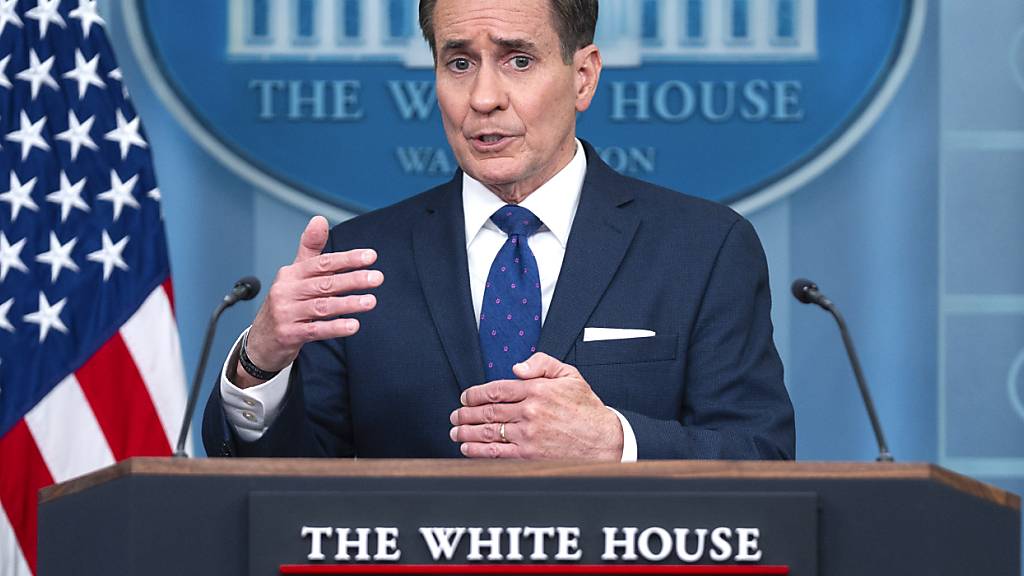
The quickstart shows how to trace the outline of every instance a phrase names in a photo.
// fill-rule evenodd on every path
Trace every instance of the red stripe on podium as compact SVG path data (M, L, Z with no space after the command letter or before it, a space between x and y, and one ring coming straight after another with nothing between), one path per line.
M299 565L280 565L280 574L319 574L378 575L382 574L397 575L588 575L732 575L770 576L790 574L789 566L780 565L577 565L537 564L507 565L503 564L451 565Z

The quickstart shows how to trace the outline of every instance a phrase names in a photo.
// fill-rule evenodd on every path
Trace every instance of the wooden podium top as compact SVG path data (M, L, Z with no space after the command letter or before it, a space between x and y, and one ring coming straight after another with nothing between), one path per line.
M45 488L41 492L40 502L47 502L124 476L225 476L362 477L545 478L556 477L705 479L724 479L893 480L929 480L1013 510L1020 510L1020 496L934 465L921 463L704 461L645 461L633 463L482 461L460 459L442 460L422 460L416 459L388 460L195 458L132 458L84 476Z

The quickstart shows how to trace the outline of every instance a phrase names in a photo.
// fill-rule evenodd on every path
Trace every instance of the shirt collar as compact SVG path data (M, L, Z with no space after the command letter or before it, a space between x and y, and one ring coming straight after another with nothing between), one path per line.
M520 205L534 213L543 224L542 229L549 229L564 248L566 246L577 208L587 168L586 156L581 143L576 139L576 152L570 163L525 199ZM494 226L489 217L506 203L490 191L484 185L463 172L463 189L462 193L467 247L470 245L484 226Z

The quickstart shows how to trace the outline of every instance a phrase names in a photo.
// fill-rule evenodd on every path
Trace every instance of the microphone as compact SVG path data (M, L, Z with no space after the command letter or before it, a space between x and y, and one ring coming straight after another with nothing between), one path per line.
M177 458L187 458L188 455L185 450L185 444L198 397L201 382L206 366L217 323L222 313L228 308L240 301L250 300L258 294L261 286L259 280L252 276L246 276L237 281L231 291L223 298L214 311L208 324L199 362L192 383L174 455Z
M239 301L245 301L253 299L259 293L261 286L259 279L253 276L245 276L237 281L229 294L225 296L224 301L228 307Z
M794 281L791 288L793 294L796 299L805 304L809 304L814 303L828 310L832 303L820 293L816 284L809 280L800 278Z
M792 293L797 300L805 304L815 304L831 313L837 323L867 412L871 423L878 446L879 454L875 461L884 462L893 462L893 457L887 445L867 384L844 319L832 302L820 292L817 285L809 280L801 278L794 281L791 287Z

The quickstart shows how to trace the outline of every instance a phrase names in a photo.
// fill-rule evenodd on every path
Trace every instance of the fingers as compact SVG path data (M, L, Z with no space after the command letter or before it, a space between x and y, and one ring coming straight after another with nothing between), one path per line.
M322 216L317 215L310 220L300 238L300 243L295 259L295 263L301 262L318 255L322 252L326 244L329 232L329 228L327 220Z
M365 268L376 261L377 255L374 250L364 249L357 249L344 252L333 252L315 255L295 264L291 267L293 277L302 278L320 277ZM375 271L368 271L367 274L381 274Z
M503 404L488 404L477 407L465 407L455 410L450 417L450 421L453 426L518 421L522 416L522 406Z
M463 392L460 398L462 404L467 407L482 406L488 404L521 402L529 396L531 386L524 382L512 380L497 380L469 388Z
M374 250L359 249L342 252L322 253L329 236L329 227L326 219L321 216L314 216L309 222L301 236L298 250L292 266L300 278L333 274L340 272L365 268L376 261L377 255Z
M460 446L462 454L467 457L472 458L512 458L519 459L524 458L521 449L518 445L510 443L465 443Z
M467 389L460 398L462 405L451 414L450 440L459 444L463 455L476 458L518 458L529 459L574 458L616 460L621 458L623 442L622 426L617 417L602 402L576 368L543 354L537 354L513 369L520 380L497 380Z
M383 282L384 278L382 273L378 271L363 271L358 271L333 274L308 278L299 281L295 289L294 297L298 299L310 299L371 289L380 286Z
M273 282L249 332L247 351L251 359L266 370L280 369L294 360L303 344L313 341L350 336L359 331L359 322L353 319L343 319L337 317L372 310L378 304L375 295L358 293L380 286L384 280L383 273L373 270L345 271L373 264L378 256L374 250L353 250L345 253L315 254L295 264L283 267ZM319 231L326 232L326 222L312 219L304 234L298 258L320 244Z
M309 320L321 320L339 316L369 311L376 306L376 297L372 295L353 295L340 297L322 297L298 302L295 317L298 321Z
M308 342L351 336L359 330L360 324L356 319L339 317L369 311L376 307L377 301L375 295L359 293L380 286L385 279L380 271L364 269L377 261L377 252L369 249L359 249L342 252L322 253L329 238L329 227L326 219L316 215L310 220L301 236L295 262L280 269L249 330L247 342L247 353L253 362L268 371L281 369L296 358L302 345Z
M579 376L579 372L574 366L560 362L560 361L542 352L537 352L525 361L513 366L513 371L516 376L522 380L527 380L539 378L546 378L550 379L574 377Z
M525 401L513 404L493 404L477 407L465 407L458 409L451 414L450 420L453 425L449 434L452 441L459 444L463 454L470 457L509 458L531 458L537 455L535 443L536 421L545 419L546 414L535 402Z
M338 318L338 319L304 323L296 326L296 330L298 333L297 341L302 343L351 336L358 332L360 325L359 320L348 318Z
M515 443L515 438L514 431L516 427L513 423L490 423L491 424L471 425L466 425L453 427L450 432L450 437L453 442L462 443L470 442L477 443ZM501 436L501 426L504 424L505 428L505 439L503 440Z

